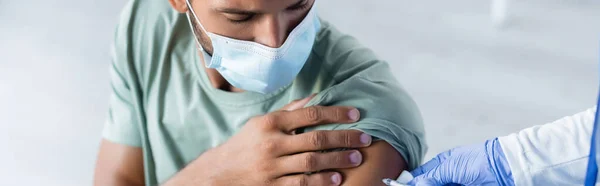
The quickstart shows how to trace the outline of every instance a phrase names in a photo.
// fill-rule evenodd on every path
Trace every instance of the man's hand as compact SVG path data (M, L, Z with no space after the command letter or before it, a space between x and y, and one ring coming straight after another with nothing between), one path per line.
M362 154L357 150L340 151L324 153L316 152L331 149L368 147L373 139L368 135L356 130L334 131L314 131L296 135L292 135L296 129L323 124L340 123L355 123L359 118L359 112L356 108L335 106L330 107L316 106L301 109L312 97L296 101L278 111L250 119L238 134L220 146L208 151L190 164L165 184L168 185L265 185L274 186L341 185L342 177L340 173L326 170L349 168L359 166L362 161ZM309 172L323 171L313 174L305 174Z

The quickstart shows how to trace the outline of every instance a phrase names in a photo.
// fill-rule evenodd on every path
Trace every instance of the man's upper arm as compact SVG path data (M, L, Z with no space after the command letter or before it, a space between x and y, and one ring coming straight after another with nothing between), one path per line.
M101 145L96 164L94 179L94 185L99 186L144 186L144 172L142 150L140 147L129 146L108 141L109 140L103 140Z
M407 169L405 161L399 153L390 145L384 141L375 141L370 147L359 149L363 156L363 162L359 167L348 169L344 169L340 170L344 177L342 185L345 186L361 186L370 185L368 186L384 185L381 180L384 178L389 178L396 179L402 171Z

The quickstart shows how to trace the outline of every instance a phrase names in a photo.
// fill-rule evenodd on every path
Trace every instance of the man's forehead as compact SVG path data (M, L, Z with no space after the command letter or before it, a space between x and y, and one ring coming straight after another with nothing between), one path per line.
M220 9L236 9L248 11L259 11L259 12L276 10L280 9L285 8L298 2L304 0L206 0L212 8L219 10Z

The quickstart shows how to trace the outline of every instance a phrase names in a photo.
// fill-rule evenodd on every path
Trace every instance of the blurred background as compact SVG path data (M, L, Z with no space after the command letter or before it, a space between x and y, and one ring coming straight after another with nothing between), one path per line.
M506 20L500 25L490 17L492 1L466 0L443 1L437 0L376 0L372 1L350 0L318 0L320 16L330 21L341 30L355 36L390 63L395 75L417 102L425 119L429 149L427 158L454 146L473 143L510 133L529 126L546 123L591 107L595 104L598 87L598 66L600 46L600 2L595 0L526 0L506 3ZM39 0L19 1L0 0L0 179L3 185L50 185L71 186L90 185L102 127L106 115L109 89L108 82L109 49L115 24L125 0L91 1L70 0L48 1Z

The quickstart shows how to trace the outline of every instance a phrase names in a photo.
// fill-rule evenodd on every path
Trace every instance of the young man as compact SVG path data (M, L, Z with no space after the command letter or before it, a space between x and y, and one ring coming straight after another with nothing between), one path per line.
M112 93L108 120L104 131L95 174L95 185L327 185L380 185L383 177L397 177L402 170L417 167L426 150L421 116L415 104L393 77L387 64L351 37L341 33L316 15L315 0L131 0L126 6L116 31L111 72Z

